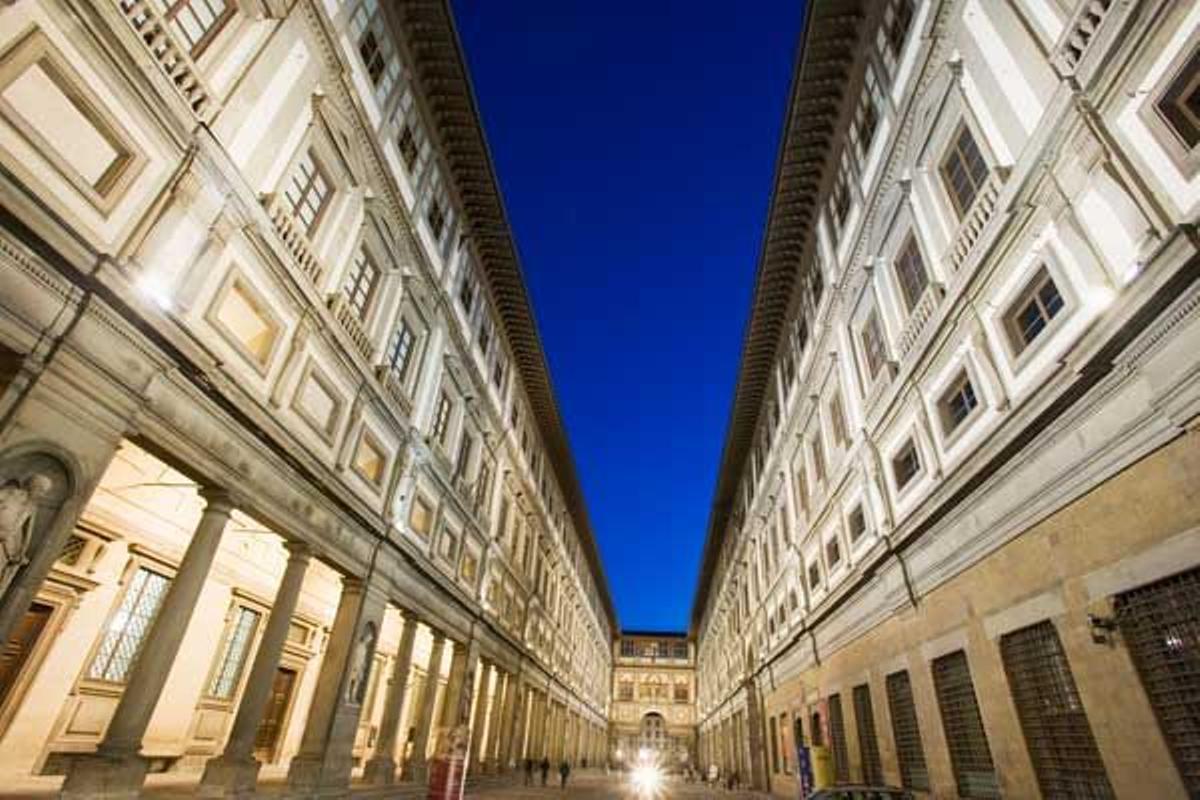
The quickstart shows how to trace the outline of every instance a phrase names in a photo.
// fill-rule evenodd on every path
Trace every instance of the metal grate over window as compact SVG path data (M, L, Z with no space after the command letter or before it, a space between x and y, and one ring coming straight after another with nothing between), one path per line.
M1043 795L1047 798L1112 798L1113 793L1057 633L1052 622L1045 621L1002 636L1000 641L1001 653L1023 732Z
M1121 634L1126 643L1188 792L1191 796L1200 796L1200 569L1194 569L1115 596L1114 607Z
M832 694L828 700L829 727L835 779L844 782L849 780L849 763L845 731L840 694Z
M964 797L999 798L1000 793L996 774L980 713L965 652L960 650L934 660L932 666L935 689L959 794Z
M886 689L902 785L908 789L928 790L930 785L909 674L905 670L886 676Z
M880 784L884 782L883 772L874 721L874 717L869 685L863 684L853 688L853 696L855 716L863 765L863 779L866 784Z

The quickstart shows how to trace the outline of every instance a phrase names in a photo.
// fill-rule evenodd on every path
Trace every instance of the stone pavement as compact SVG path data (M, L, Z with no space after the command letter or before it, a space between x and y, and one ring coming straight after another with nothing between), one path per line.
M627 798L637 800L641 797L631 787L628 776L615 774L609 777L595 773L590 773L569 779L566 789L560 789L556 784L548 787L515 785L491 788L483 791L466 793L469 798L492 798L510 800L526 800L562 798L600 800L610 798ZM727 800L745 800L768 797L763 794L743 791L731 792L706 786L698 783L688 783L678 779L667 779L660 794L655 795L654 800L673 800L677 798L723 798Z

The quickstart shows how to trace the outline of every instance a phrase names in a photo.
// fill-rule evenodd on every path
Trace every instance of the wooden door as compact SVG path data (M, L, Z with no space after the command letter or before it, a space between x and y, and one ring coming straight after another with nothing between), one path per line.
M0 650L0 707L4 704L15 685L23 667L34 649L53 611L53 607L42 603L34 602L22 617L8 642Z
M284 667L279 667L276 673L266 711L256 734L255 751L256 757L263 763L269 763L273 760L278 745L282 737L287 712L297 677L297 671Z

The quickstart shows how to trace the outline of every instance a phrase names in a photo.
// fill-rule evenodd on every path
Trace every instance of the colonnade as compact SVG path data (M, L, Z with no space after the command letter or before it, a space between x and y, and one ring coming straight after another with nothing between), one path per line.
M710 765L716 765L724 777L734 770L738 773L743 784L749 784L752 780L750 758L749 725L745 710L738 710L721 720L713 723L698 733L698 747L701 769L706 771Z
M362 781L374 786L427 779L432 735L455 729L467 731L467 759L469 774L500 773L516 768L525 758L600 764L604 751L604 725L535 668L526 676L485 653L479 639L457 642L412 610L400 607L401 631L384 698L381 721L371 757L363 764ZM149 763L140 753L154 710L159 701L236 503L227 491L204 488L200 493L206 503L183 557L136 656L108 726L95 752L76 756L68 762L61 797L136 797L145 779ZM354 745L384 614L390 603L383 581L374 570L365 577L345 576L305 723L300 747L287 769L287 794L305 796L346 791L354 771ZM255 737L268 703L305 577L314 555L306 543L289 540L287 562L250 667L222 751L206 763L197 794L207 797L245 796L255 791L261 764L255 757ZM418 625L427 624L433 636L427 664L414 663ZM428 677L420 693L408 692L415 669L423 669ZM439 700L439 680L447 646L451 649L449 675ZM402 744L401 725L406 695L415 706L408 711L409 732Z

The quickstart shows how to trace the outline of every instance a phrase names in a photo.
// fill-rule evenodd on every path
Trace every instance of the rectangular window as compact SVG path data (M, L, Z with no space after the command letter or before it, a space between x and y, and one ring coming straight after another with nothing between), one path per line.
M447 442L452 406L452 402L444 389L439 393L439 400L434 419L433 434L433 438L440 444L444 446Z
M1114 609L1123 642L1127 645L1141 682L1189 795L1200 796L1200 728L1196 723L1196 709L1200 708L1200 617L1195 610L1200 607L1200 569L1193 569L1123 593L1114 598Z
M365 249L360 249L347 274L343 289L350 307L359 319L365 321L369 311L379 280L380 271L374 260Z
M877 314L873 309L865 320L860 333L864 357L867 369L869 382L873 382L878 376L887 360L886 352Z
M865 71L863 87L859 94L850 131L850 137L860 161L865 161L877 132L883 103L882 93L874 68L868 63Z
M1047 268L1042 266L1011 306L1005 316L1005 323L1014 352L1020 353L1037 339L1049 324L1064 308L1065 302L1057 286Z
M881 54L888 69L894 72L905 43L915 15L915 0L891 0L886 8L878 42Z
M446 225L446 212L440 199L435 199L430 202L426 217L426 220L433 235L435 240L441 241Z
M988 175L988 167L979 149L969 126L963 122L952 139L950 147L942 162L940 169L943 182L960 217L966 215Z
M473 272L470 261L464 261L459 290L458 295L458 299L461 306L465 313L469 316L473 308L476 295L476 287Z
M847 427L842 401L839 393L835 391L829 405L829 413L833 430L835 441L839 447L845 447L849 442Z
M390 35L376 0L363 0L356 9L350 23L351 36L357 41L358 51L379 101L384 102L390 94L400 75L400 64Z
M863 684L853 688L853 701L861 755L864 783L879 785L885 783L874 721L873 709L869 685Z
M485 357L488 354L492 337L492 325L485 314L481 316L478 333L477 344L480 351Z
M948 435L958 428L978 405L978 400L973 386L967 373L963 370L939 400L938 405L939 413L944 433Z
M1200 47L1193 52L1183 68L1179 70L1155 105L1158 112L1187 149L1195 148L1200 142Z
M798 511L803 514L807 514L807 508L809 492L806 474L803 466L798 466L794 472L795 480L795 489L797 496Z
M919 453L912 439L907 439L892 460L892 469L897 489L904 489L921 470L921 465Z
M806 320L802 317L798 317L796 321L795 332L796 340L797 358L801 357L807 346L808 340L808 329Z
M632 681L621 681L619 684L619 700L628 702L634 700L634 687ZM629 654L622 652L622 656L629 656Z
M928 278L919 246L914 235L910 234L906 239L894 263L896 273L908 311L915 307L928 285Z
M100 645L88 669L87 678L116 683L124 683L140 649L142 643L155 619L170 582L167 577L142 566L135 571L116 611L112 616L102 637Z
M1111 798L1113 793L1067 660L1054 625L1047 620L1004 635L1000 638L1000 648L1005 670L1026 742L1042 793L1046 797Z
M902 787L928 792L930 785L909 674L906 670L887 675L886 690Z
M285 196L291 208L292 213L303 226L310 238L315 231L328 206L332 193L332 186L323 167L310 148L301 157L294 169L285 192Z
M185 45L193 59L198 57L236 12L236 4L230 0L176 0L168 5L166 18L172 31ZM124 1L122 5L133 5Z
M815 560L809 563L808 570L808 583L810 592L813 592L820 588L821 578L819 563Z
M849 151L843 151L837 175L832 188L829 200L829 207L835 240L840 239L844 225L849 215L852 206L851 185L851 178L849 164Z
M851 543L856 543L865 533L867 528L864 511L862 505L858 505L849 513L848 520L849 535Z
M212 698L229 699L234 695L261 618L260 612L239 605L218 669L212 679L208 693Z
M679 682L674 684L673 695L674 702L679 703L688 703L690 695L688 683Z
M828 699L829 729L831 741L831 753L835 780L842 782L848 782L850 778L849 761L843 716L840 694L833 694Z
M497 391L502 391L503 387L506 370L506 364L504 356L502 352L497 352L496 358L492 370L492 382Z
M773 773L780 773L779 743L778 728L777 729L776 719L772 717L769 721L768 728L769 726L771 757L771 767Z
M470 435L464 432L460 442L453 474L453 480L458 481L464 478L467 472L473 452L474 441Z
M406 123L401 130L397 140L397 146L406 170L411 175L415 174L420 153L420 146L417 140L417 134L412 123Z
M825 546L827 565L830 572L840 563L841 556L839 537L835 536L827 541Z
M401 319L389 344L386 358L389 366L401 383L406 382L412 358L415 341L415 335L406 320Z
M826 467L823 446L819 434L811 441L811 448L814 465L814 470L816 478L819 482L823 482L826 477Z
M433 506L423 497L419 495L414 498L410 512L409 521L410 527L422 537L427 537L431 529L433 514Z
M441 557L452 565L456 558L458 544L457 535L448 528L443 528L441 537L438 544L438 551Z
M933 660L932 667L935 690L959 795L963 797L999 798L1000 794L996 773L982 721L965 652L960 650Z

